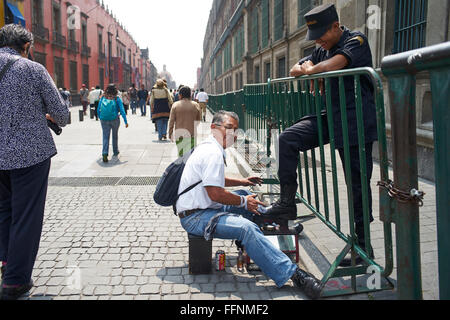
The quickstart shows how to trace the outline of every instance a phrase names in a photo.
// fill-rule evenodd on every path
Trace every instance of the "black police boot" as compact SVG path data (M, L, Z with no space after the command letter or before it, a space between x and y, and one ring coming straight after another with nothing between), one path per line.
M281 185L281 194L280 198L277 202L267 209L267 211L264 215L264 217L269 217L275 219L296 220L297 216L296 195L298 187L297 185Z
M367 248L369 250L369 256L371 259L375 259L372 248L368 248L366 247L365 238L364 227L362 226L357 226L356 228L356 232L358 239L358 244L361 249L367 252L368 252ZM342 267L351 267L352 265L352 261L350 256L349 258L347 258L343 259L339 266ZM356 253L355 261L355 265L362 265L366 262L357 254Z
M319 280L312 275L305 271L298 268L291 279L297 287L303 291L308 297L314 300L318 299L324 287L320 280Z

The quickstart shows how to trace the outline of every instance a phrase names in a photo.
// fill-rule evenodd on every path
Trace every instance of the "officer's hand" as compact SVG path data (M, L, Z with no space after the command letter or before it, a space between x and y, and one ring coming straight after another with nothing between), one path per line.
M305 62L300 66L300 69L301 73L305 75L309 75L313 74L313 70L314 64L312 61L309 60Z
M259 206L259 205L264 206L266 205L260 201L256 199L257 195L250 195L248 196L247 197L247 210L257 215L261 215L260 214L257 210Z
M303 75L303 73L301 71L301 66L298 64L296 64L290 71L290 76L293 77L298 77Z

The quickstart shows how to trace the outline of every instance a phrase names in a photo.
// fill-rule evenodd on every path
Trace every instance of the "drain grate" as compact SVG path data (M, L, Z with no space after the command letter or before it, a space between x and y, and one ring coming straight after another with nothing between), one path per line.
M49 179L49 186L54 187L91 187L114 186L156 186L161 178L159 177L65 177L61 178L51 177Z
M117 184L117 185L130 186L143 186L148 185L155 186L159 183L160 177L123 177Z

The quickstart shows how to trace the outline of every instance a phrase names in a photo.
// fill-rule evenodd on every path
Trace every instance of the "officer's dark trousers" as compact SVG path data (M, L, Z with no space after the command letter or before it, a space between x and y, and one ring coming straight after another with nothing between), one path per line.
M4 278L4 284L9 285L24 285L30 282L34 265L38 250L41 236L48 182L51 160L49 159L41 163L28 168L8 171L0 171L0 261L7 262L6 271Z
M317 117L305 117L298 123L284 131L279 138L279 177L282 185L292 185L297 184L297 171L300 155L299 153L319 147L319 139ZM363 235L363 208L359 153L358 145L350 148L350 155L353 199L356 229L359 236L362 241ZM372 209L372 196L370 186L370 181L372 176L373 168L372 150L373 144L369 142L366 146L366 156L367 174L369 190L369 200L370 222L373 222ZM322 116L324 141L324 145L329 143L329 134L326 116ZM345 169L345 160L344 149L338 149L344 167Z

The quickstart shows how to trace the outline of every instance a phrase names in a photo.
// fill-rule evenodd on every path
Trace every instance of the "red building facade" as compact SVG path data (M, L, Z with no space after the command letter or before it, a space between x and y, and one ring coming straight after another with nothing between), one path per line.
M33 54L34 59L45 66L59 88L68 88L76 96L83 83L90 88L98 85L103 88L110 83L116 83L120 89L127 89L133 82L138 86L144 84L148 89L152 86L153 82L148 54L143 55L141 50L132 37L107 8L99 0L74 0L70 1L62 0L24 0L24 14L27 29L33 32L35 39Z

